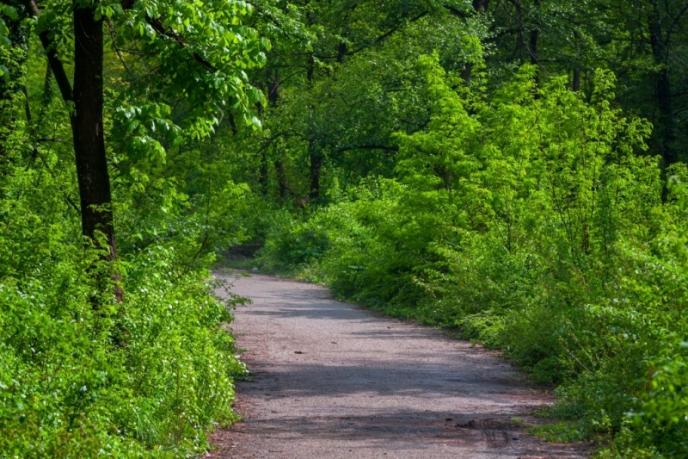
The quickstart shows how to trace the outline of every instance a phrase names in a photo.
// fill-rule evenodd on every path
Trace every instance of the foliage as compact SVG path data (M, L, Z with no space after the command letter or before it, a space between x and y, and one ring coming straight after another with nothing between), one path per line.
M65 205L62 183L71 174L61 173L54 178L47 172L19 167L6 171L2 178L3 197L0 201L0 280L0 426L0 450L9 457L179 456L198 451L206 445L201 431L215 423L232 420L230 405L233 395L232 377L242 373L243 368L233 355L232 338L217 326L228 319L225 305L213 298L205 268L183 269L174 250L179 242L154 245L122 258L126 299L121 305L103 298L106 307L94 311L91 298L98 293L87 268L97 253L85 257L79 243L78 216Z
M228 310L240 300L229 293L226 303L217 299L212 279L210 269L219 250L243 241L257 223L249 186L232 179L231 158L208 137L236 118L236 130L260 124L253 114L264 95L249 84L247 71L263 64L265 43L245 22L251 8L244 2L135 2L129 10L120 2L94 2L111 31L110 54L105 54L105 106L104 115L119 255L113 272L98 245L82 238L76 175L71 145L70 106L57 98L59 88L37 36L47 29L60 57L70 57L72 2L37 2L41 15L35 20L27 9L28 1L0 8L0 47L4 76L0 77L0 406L0 455L4 457L182 457L200 454L208 448L206 431L233 421L234 378L246 371L235 355L233 339L221 325L232 320ZM113 294L115 281L125 294L121 302Z
M686 454L683 442L685 391L683 358L669 351L686 332L685 307L687 303L686 236L678 229L685 214L685 165L674 165L670 173L670 198L662 203L662 187L656 158L642 155L651 127L642 119L626 116L612 105L615 78L608 72L598 71L591 102L567 88L565 79L552 78L537 85L533 67L522 67L509 82L494 90L469 86L445 72L435 56L423 56L418 62L430 111L430 121L421 132L396 134L399 150L394 179L367 179L337 202L314 211L305 218L275 227L263 250L264 260L277 260L333 287L338 294L395 314L461 330L464 335L501 348L542 382L558 383L562 401L558 413L575 421L571 428L586 434L621 432L617 446L627 451L650 449L671 458Z
M259 265L329 284L337 294L398 316L459 330L465 337L502 349L539 381L556 385L560 403L553 409L564 421L545 433L566 438L605 437L612 440L601 455L629 457L686 457L686 363L688 276L686 133L686 0L624 2L616 0L470 0L321 1L317 0L173 0L7 1L0 6L0 448L13 457L146 456L176 457L199 453L206 447L205 430L231 419L232 377L244 371L221 324L230 318L212 294L209 269L218 253L238 245L261 246ZM104 116L104 129L118 256L112 267L103 264L97 236L84 242L79 223L80 205L70 122L75 109L45 52L73 71L74 41L73 8L86 7L104 26ZM123 288L123 302L112 299L113 283Z

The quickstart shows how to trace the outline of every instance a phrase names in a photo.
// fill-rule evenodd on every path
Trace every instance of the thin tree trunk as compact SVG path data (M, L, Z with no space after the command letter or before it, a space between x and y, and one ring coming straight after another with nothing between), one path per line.
M573 69L572 84L572 90L576 92L580 91L581 87L581 71L580 67L576 67Z
M663 180L662 197L663 202L668 198L667 173L667 168L678 160L678 156L673 147L675 136L675 123L673 111L673 102L671 92L671 84L669 76L668 62L669 52L667 40L663 35L662 22L658 4L654 0L652 4L653 8L649 18L650 41L654 62L659 68L655 82L655 102L658 113L657 121L655 125L656 141L662 159L661 164L661 172Z
M262 148L260 154L259 177L258 176L261 194L265 197L269 194L269 167L267 153L266 148Z
M319 200L321 193L320 187L321 175L321 171L323 163L323 157L314 140L310 139L308 146L308 151L310 163L310 183L309 198L311 202Z
M540 32L539 28L540 28L539 22L540 20L539 16L540 10L540 0L535 0L534 4L538 12L537 24L530 30L529 37L529 44L528 48L530 59L530 63L537 66L539 62L538 49L539 34Z
M345 42L340 42L337 48L337 62L339 63L343 63L347 54L348 50L347 45Z
M539 61L538 54L538 43L539 33L538 29L534 29L530 31L529 38L529 47L530 63L533 65L537 65Z
M310 178L309 199L312 202L320 200L320 186L321 170L323 162L323 157L316 140L315 131L314 109L311 105L309 108L308 145L308 150L307 150L309 161ZM310 55L307 65L307 80L310 88L312 86L314 77L315 63L314 57Z
M280 200L284 202L288 196L289 189L284 161L280 156L274 162L277 179L278 197L279 195Z
M655 101L658 113L658 122L656 128L658 144L665 168L679 160L673 146L675 135L675 122L673 110L673 103L668 65L668 47L663 35L661 19L656 3L650 19L650 38L654 62L659 68L655 81Z
M276 176L278 196L280 200L284 202L288 196L289 188L287 178L285 163L280 151L273 147L273 155L277 157L274 161L274 167ZM279 72L275 69L272 73L268 87L268 96L269 106L274 108L278 105L280 97L280 84L281 84Z

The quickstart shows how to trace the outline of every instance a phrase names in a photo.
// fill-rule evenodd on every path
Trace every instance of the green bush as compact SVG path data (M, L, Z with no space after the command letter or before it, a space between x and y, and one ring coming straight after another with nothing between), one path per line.
M641 155L651 128L644 120L625 116L611 104L614 79L608 72L599 72L589 101L566 88L566 80L556 78L537 84L533 68L523 67L510 82L493 91L468 87L457 77L446 75L434 57L421 57L418 68L426 75L426 90L432 110L427 129L411 134L398 133L399 152L395 179L371 179L339 200L276 230L269 236L264 254L330 285L341 296L384 309L388 313L461 330L464 335L502 349L541 382L558 384L561 402L556 412L570 419L568 438L612 433L618 454L686 456L686 356L668 351L688 335L685 313L688 302L688 235L680 228L688 215L688 176L686 166L678 165L667 171L669 187L666 200L662 200L662 183L656 158Z
M112 285L104 291L95 283L99 254L86 250L81 242L78 215L66 204L64 183L69 183L69 173L26 167L15 157L0 172L0 452L8 458L83 457L181 457L196 454L207 448L205 431L235 418L230 407L234 396L233 378L245 370L235 356L232 337L219 326L230 319L226 306L213 296L207 253L191 264L191 258L197 253L203 229L189 220L186 229L137 248L136 244L156 231L160 238L163 228L181 218L182 212L157 222L130 215L137 210L132 204L119 209L122 229L129 218L150 225L137 232L121 232L121 242L126 249L118 263L125 295L123 303L115 302ZM46 158L51 168L56 157Z

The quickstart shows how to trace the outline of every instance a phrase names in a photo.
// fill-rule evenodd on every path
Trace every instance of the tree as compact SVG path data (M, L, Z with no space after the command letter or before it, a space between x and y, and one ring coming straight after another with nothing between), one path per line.
M366 175L380 173L391 174L397 148L390 136L395 130L416 130L428 120L423 114L425 106L414 99L415 56L441 47L444 61L452 69L462 69L481 52L478 42L469 39L480 27L478 17L486 6L478 1L474 9L463 1L406 0L380 3L375 1L295 2L285 5L268 1L257 1L257 26L269 36L274 44L267 67L253 76L256 86L265 88L271 103L265 114L265 137L253 147L262 160L254 175L261 188L265 189L266 170L273 173L276 194L281 197L291 193L298 207L305 202L321 202L336 167L343 173L336 178L344 183L353 182ZM265 167L270 154L273 167Z
M250 115L256 103L262 103L262 95L248 84L248 78L244 70L260 65L264 60L262 50L267 44L260 41L254 30L243 25L241 19L250 13L251 7L245 2L228 0L207 0L203 6L186 4L178 0L149 1L123 0L119 3L97 0L39 2L35 0L22 0L24 14L36 20L35 30L45 51L49 65L69 114L73 137L83 235L103 253L103 259L111 263L116 257L115 225L104 128L104 85L107 78L103 64L106 41L102 30L106 21L114 37L107 43L120 58L123 66L128 69L125 58L116 44L126 42L131 48L154 49L161 55L143 54L149 66L154 61L170 74L158 81L175 91L182 89L191 103L197 101L190 118L197 123L191 126L197 136L208 135L220 121L223 114L240 116L248 124L258 122ZM131 74L126 84L131 88L137 85L139 93L150 91L152 82L144 83ZM63 61L65 56L71 56L74 74L71 83ZM151 124L145 129L154 141L156 125ZM177 74L174 68L189 67L189 73ZM70 54L64 49L70 41L74 51ZM161 143L153 141L150 148L162 148ZM158 96L164 100L165 92L158 89ZM72 31L65 30L64 24L71 24Z

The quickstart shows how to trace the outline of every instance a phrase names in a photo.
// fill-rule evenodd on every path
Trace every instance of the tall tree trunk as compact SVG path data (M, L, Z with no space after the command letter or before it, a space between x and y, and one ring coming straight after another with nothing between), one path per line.
M91 8L77 7L74 12L75 52L74 85L74 102L75 108L72 119L73 138L80 193L83 235L95 240L98 230L106 235L109 248L109 257L114 259L114 236L110 189L105 150L103 125L103 40L102 21L94 19L95 11Z
M274 161L274 166L276 177L278 195L281 201L285 201L288 195L289 189L287 178L285 162L280 151L273 147L273 154L276 158ZM274 108L278 105L280 97L280 88L281 82L279 72L275 69L270 76L268 88L268 96L269 106Z
M539 61L538 54L538 45L539 31L537 28L530 31L529 36L529 47L530 63L533 65L537 65Z
M538 45L540 29L540 0L535 0L534 3L536 9L538 17L536 19L537 22L530 31L529 36L529 45L528 47L530 59L530 63L537 66L539 62L538 49Z
M575 92L579 92L581 88L582 69L582 65L581 63L583 59L581 56L581 49L585 49L585 44L581 33L578 29L574 28L573 33L574 43L576 51L575 59L572 63L572 68L571 89Z
M73 11L74 43L74 80L72 88L49 30L45 29L39 31L39 38L46 53L49 65L64 101L69 105L73 104L73 109L70 114L80 199L80 207L83 235L97 247L103 249L103 260L110 262L116 258L116 249L111 195L105 148L103 122L103 61L104 49L102 20L95 18L95 5L88 6L75 6ZM24 5L31 16L38 18L41 14L36 0L24 0ZM123 293L120 287L115 286L115 295L118 301L122 301ZM113 272L112 279L117 280L118 276Z
M104 251L104 259L110 261L116 259L116 251L111 194L105 148L103 124L103 25L101 20L95 18L95 8L91 7L75 7L73 15L75 44L74 59L74 84L73 88L74 108L71 120L81 207L82 229L84 235ZM118 288L115 295L121 300L122 292Z
M321 170L323 162L322 152L320 150L316 138L315 130L314 107L309 105L308 147L307 151L309 160L310 177L309 200L313 202L320 200L320 186ZM308 59L306 76L310 88L312 86L314 78L315 64L315 60L313 54Z
M337 62L339 63L343 63L347 54L348 50L347 45L345 42L340 42L337 48Z
M656 132L658 145L663 161L664 168L678 161L677 153L673 147L675 136L675 123L668 62L669 53L668 44L663 36L662 23L658 5L653 1L654 8L649 20L650 40L654 62L659 68L655 81L655 101L658 113L658 119L656 125Z

